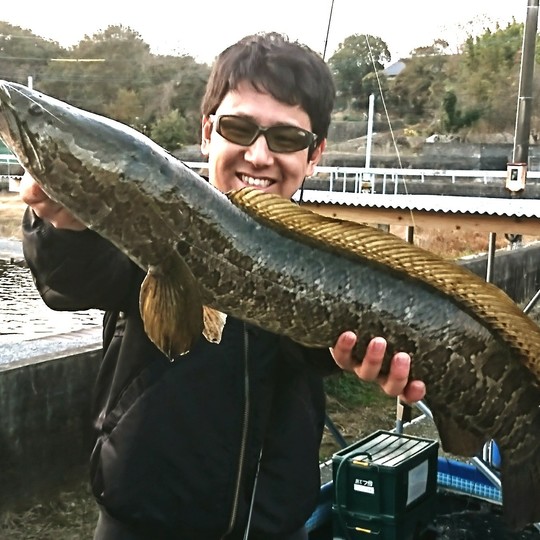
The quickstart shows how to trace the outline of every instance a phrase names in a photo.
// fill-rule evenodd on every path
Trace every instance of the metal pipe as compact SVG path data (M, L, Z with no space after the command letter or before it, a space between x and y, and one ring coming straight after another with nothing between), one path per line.
M535 305L540 297L540 288L522 311L526 314L535 306Z
M493 280L493 269L495 256L496 246L496 233L490 231L489 235L488 250L487 262L486 273L485 281L489 283Z
M474 464L477 469L491 482L492 482L495 487L501 489L501 481L497 474L491 470L491 468L487 465L480 459L474 456L471 460Z
M373 129L374 103L374 94L370 94L369 97L368 113L368 117L367 136L366 147L365 168L368 169L371 167L371 152Z

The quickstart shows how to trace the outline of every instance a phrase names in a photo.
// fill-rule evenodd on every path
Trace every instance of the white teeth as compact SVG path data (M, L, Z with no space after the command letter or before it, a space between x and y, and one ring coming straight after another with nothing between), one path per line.
M270 180L266 179L256 178L244 175L242 175L242 182L247 185L250 186L261 188L266 188L270 186L272 182Z

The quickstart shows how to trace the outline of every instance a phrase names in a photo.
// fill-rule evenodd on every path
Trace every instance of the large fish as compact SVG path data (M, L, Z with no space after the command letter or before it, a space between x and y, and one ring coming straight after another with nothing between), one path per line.
M340 333L350 329L358 331L360 352L372 336L386 336L390 352L401 350L413 355L412 375L427 384L427 402L433 414L444 450L463 456L477 455L486 441L494 438L501 452L504 513L515 528L540 520L540 329L502 291L461 267L370 226L322 217L279 197L248 189L224 195L152 141L124 125L84 111L15 83L0 82L0 136L44 190L93 230L106 237L148 273L140 292L141 312L148 335L170 358L186 352L203 331L208 338L218 340L223 321L218 314L229 314L312 347L331 347Z

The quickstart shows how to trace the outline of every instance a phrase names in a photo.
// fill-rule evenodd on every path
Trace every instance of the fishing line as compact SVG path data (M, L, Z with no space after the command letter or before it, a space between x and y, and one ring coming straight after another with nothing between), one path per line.
M398 161L400 170L403 169L402 161L395 137L392 125L387 108L377 67L375 63L373 52L369 42L368 35L364 35L373 69L376 79L381 99L392 140L394 148ZM334 4L334 0L331 0L330 12L329 13L327 29L322 58L325 62L328 40L331 26ZM410 207L409 212L413 228L416 226L413 211ZM405 178L403 178L403 184L406 195L409 195ZM407 232L408 241L412 244L412 236ZM302 183L301 199L303 195L303 185Z
M399 169L402 170L403 168L400 152L397 143L391 121L389 115L378 71L376 65L372 49L369 40L368 35L365 35L365 39L368 49L370 59L372 63L374 73L376 78L380 96L392 141L399 165ZM409 208L409 213L413 227L415 227L415 222L413 212L411 208ZM409 195L406 181L403 177L403 184L405 192L405 195Z

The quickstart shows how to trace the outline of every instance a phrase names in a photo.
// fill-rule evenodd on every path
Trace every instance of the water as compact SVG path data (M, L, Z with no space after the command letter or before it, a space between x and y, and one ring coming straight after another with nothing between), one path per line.
M67 333L89 328L101 327L102 319L102 312L98 310L93 310L74 312L57 312L47 307L39 295L34 285L30 270L23 264L17 264L0 261L0 348L6 344L11 344L59 334Z

